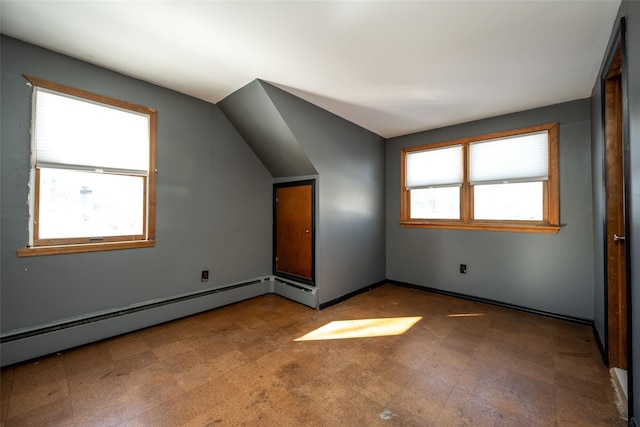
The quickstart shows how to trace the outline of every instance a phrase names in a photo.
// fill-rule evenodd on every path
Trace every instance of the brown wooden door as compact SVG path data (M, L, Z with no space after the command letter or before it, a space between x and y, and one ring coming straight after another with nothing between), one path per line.
M623 114L621 72L621 48L619 47L610 66L604 83L605 121L605 175L606 197L606 240L605 244L606 256L607 308L607 342L609 366L627 369L627 294L625 224L625 202L623 142Z
M313 258L314 232L313 222L314 196L314 184L312 180L296 183L275 184L274 189L274 249L275 254L274 261L274 274L313 284L314 278Z

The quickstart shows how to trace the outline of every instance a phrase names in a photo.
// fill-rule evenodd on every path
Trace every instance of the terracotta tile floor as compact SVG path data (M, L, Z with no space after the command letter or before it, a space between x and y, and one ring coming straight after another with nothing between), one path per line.
M612 387L593 338L591 327L397 286L386 285L319 312L277 296L269 295L3 369L1 373L1 426L222 426L226 425L305 426L624 426L615 409ZM418 316L422 318L402 335L307 341L293 341L333 321ZM379 332L385 330L385 325L342 325L345 332Z

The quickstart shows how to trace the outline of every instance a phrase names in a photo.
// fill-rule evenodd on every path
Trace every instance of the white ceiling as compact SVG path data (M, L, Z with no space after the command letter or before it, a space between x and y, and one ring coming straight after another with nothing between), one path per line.
M589 98L621 0L601 1L368 1L279 2L271 1L0 1L0 30L5 34L146 81L215 103L258 77L349 120L386 138L571 100Z

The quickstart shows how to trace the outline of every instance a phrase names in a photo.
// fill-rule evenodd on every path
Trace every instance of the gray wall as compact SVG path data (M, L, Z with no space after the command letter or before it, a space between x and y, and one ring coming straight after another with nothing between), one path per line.
M271 234L271 176L217 106L115 73L3 36L1 47L2 114L1 119L1 320L3 333L139 303L198 291L270 274ZM158 109L157 244L155 248L24 258L17 258L16 249L24 247L28 240L27 200L29 168L31 90L22 74L27 74ZM201 284L199 272L204 269L210 270L210 282Z
M317 190L319 199L316 240L316 280L321 304L385 279L385 186L385 164L384 139L377 135L269 84L260 82L266 92L319 174Z
M630 252L631 264L631 283L632 339L630 345L632 356L630 385L633 390L633 400L629 405L637 424L640 413L640 331L640 2L624 0L621 5L612 34L612 38L621 17L626 17L627 29L627 41L628 105L630 148L630 179L628 183L630 187L630 197L628 201L630 212L630 222L627 226L627 248ZM594 177L599 176L594 182L595 268L595 320L601 338L604 342L604 315L605 311L604 298L605 289L604 278L603 238L602 224L604 217L604 211L602 191L602 176L603 148L604 143L601 108L602 97L600 82L596 80L592 95L593 159Z
M487 299L557 314L585 319L593 319L593 232L591 200L591 176L589 100L580 100L538 109L390 139L387 144L387 278L394 280ZM560 214L562 227L558 234L534 234L526 233L404 228L399 225L400 215L400 149L409 147L540 124L559 121L560 201ZM459 273L460 263L467 264L468 273L464 275Z

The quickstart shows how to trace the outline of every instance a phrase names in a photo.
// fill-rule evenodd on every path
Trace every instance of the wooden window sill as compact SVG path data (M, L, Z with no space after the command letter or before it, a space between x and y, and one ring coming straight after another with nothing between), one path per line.
M110 242L106 243L82 244L68 245L46 246L30 247L18 249L17 253L19 257L25 257L40 256L92 252L129 249L155 247L155 240L144 240L142 241Z
M491 231L511 232L534 233L556 234L560 231L560 226L537 224L512 224L514 223L503 224L479 223L469 224L454 222L435 222L413 221L401 221L400 224L402 227L413 228L424 228L443 229L466 230Z

